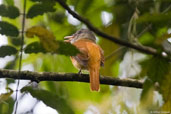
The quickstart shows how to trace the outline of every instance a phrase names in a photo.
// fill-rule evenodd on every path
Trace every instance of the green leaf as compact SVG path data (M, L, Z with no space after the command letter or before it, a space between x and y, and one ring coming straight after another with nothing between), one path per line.
M29 53L27 54L32 53L40 53L38 52L46 53L46 51L43 47L39 42L34 42L29 44L28 44L25 49L25 51L24 49L25 53Z
M40 89L33 89L30 87L25 87L23 88L22 88L21 92L29 92L31 95L39 100L42 100L46 105L51 107L55 109L61 114L74 114L74 113L71 107L63 97L59 96L58 95L48 91Z
M25 51L25 53L40 53L38 52L47 53L49 52L55 54L60 54L68 56L73 56L79 53L79 51L76 47L69 43L66 43L61 41L57 41L53 43L57 43L55 44L60 46L54 51L53 52L51 51L46 50L41 43L37 42L30 43L30 44L26 46Z
M144 83L143 90L141 94L141 101L146 99L147 96L146 95L148 92L153 86L153 84L151 80L150 79L146 79Z
M40 26L35 26L28 29L27 28L26 35L29 38L29 37L34 37L34 36L37 36L40 40L42 46L40 46L40 44L34 44L34 46L33 45L31 45L32 47L29 48L29 50L27 52L30 50L30 53L32 53L32 52L35 53L35 52L38 53L38 52L45 52L45 51L42 50L40 50L40 48L39 47L41 47L41 49L42 49L43 46L44 50L46 50L46 52L49 52L53 54L63 54L63 55L72 56L76 55L77 53L79 53L79 50L73 45L69 43L67 43L62 41L59 41L59 40L55 40L55 36L52 34L53 33L48 30L46 28ZM36 52L36 48L38 48L38 51ZM31 49L32 48L32 49Z
M54 5L55 7L55 3L53 2L44 2L46 3L42 2L44 3L38 3L32 6L29 10L27 14L27 18L31 18L35 17L39 15L43 15L45 13L50 12L54 12L55 10Z
M0 34L4 35L17 37L19 33L19 32L17 28L18 27L16 27L13 25L9 23L4 21L0 21Z
M167 100L165 99L171 99L171 98L167 97L170 95L169 90L169 88L171 84L171 82L169 78L170 78L168 74L170 69L171 69L170 64L168 60L158 56L155 56L150 59L143 63L144 65L142 66L146 69L145 72L147 73L143 73L143 74L148 76L144 84L143 90L141 95L141 99L144 99L146 95L150 89L150 88L155 87L153 86L157 83L156 82L158 83L160 88L159 89L159 90L163 96L163 98L166 102Z
M17 49L11 46L1 46L0 49L0 57L11 56L9 55L16 54L17 53Z
M11 98L9 98L9 99L2 103L0 103L0 114L12 114L14 105L14 100Z
M0 15L6 17L12 18L13 19L19 16L20 14L19 9L17 7L13 6L8 6L3 4L1 5L0 6Z
M17 54L14 59L14 60L8 62L4 68L5 69L15 69L15 67L17 63L17 57L18 59Z
M161 23L165 22L169 22L171 19L171 12L167 12L169 13L160 13L162 14L157 13L151 14L152 13L147 13L139 17L140 18L136 21L139 23L150 22L156 23L163 22Z
M3 0L4 4L5 4L13 6L14 4L14 0Z
M164 103L162 107L162 110L165 111L170 111L171 113L171 89L170 91L171 87L171 71L164 77L163 78L160 89L160 94L161 92L163 97ZM171 70L171 66L170 64L170 68Z
M146 33L145 33L138 39L140 43L144 45L148 45L149 43L149 45L153 43L155 39L153 35L148 32Z
M148 68L147 75L149 78L150 79L154 82L152 83L159 82L160 85L160 83L165 75L166 75L169 70L168 67L169 64L167 60L163 58L156 56L158 57L152 57L154 58L150 59L148 66L149 70Z
M6 88L10 91L9 92L0 94L0 103L4 102L9 99L9 98L13 92L14 91L10 88Z
M22 41L22 38L20 37L10 37L10 39L11 43L15 46L20 46Z
M54 0L30 0L33 2L54 2Z
M79 50L74 46L72 44L60 41L58 41L59 45L59 47L56 52L60 54L62 54L68 56L73 56L79 53Z

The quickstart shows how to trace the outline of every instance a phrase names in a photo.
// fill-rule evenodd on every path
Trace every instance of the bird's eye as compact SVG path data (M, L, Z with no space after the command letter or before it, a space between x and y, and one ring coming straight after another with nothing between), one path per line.
M82 32L83 31L79 31L78 34L81 34Z

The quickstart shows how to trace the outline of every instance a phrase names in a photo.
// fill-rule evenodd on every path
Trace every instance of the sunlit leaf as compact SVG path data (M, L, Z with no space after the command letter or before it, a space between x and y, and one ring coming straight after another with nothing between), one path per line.
M11 46L1 46L0 49L0 57L3 57L12 55L17 53L18 52L17 49Z
M74 114L73 109L72 111L71 105L69 105L65 99L61 96L59 96L56 94L45 90L39 89L33 89L30 87L25 87L20 91L23 92L29 92L31 95L39 100L42 100L46 105L51 107L55 109L61 114Z
M171 84L170 77L169 73L168 75L170 68L171 70L170 63L167 62L169 61L165 59L160 57L152 57L152 58L146 61L146 63L145 67L147 68L146 70L146 74L148 77L145 82L144 85L143 91L141 95L141 99L142 98L147 94L149 89L157 85L156 84L157 82L159 86L159 90L163 96L164 102L165 100L164 106L167 105L165 106L170 106L171 102L170 104L171 98L169 97L171 93L170 94L170 89L169 89Z
M34 26L36 27L29 28L26 32L26 36L29 37L37 36L40 40L41 45L43 45L41 46L37 43L33 44L27 48L27 52L31 53L35 53L37 47L38 51L37 52L46 52L42 49L42 46L43 46L43 47L47 52L54 53L62 54L67 55L71 55L71 56L75 55L79 52L77 48L69 43L64 42L55 40L55 38L53 34L51 32L44 28L39 26ZM34 50L35 48L35 52Z
M32 6L29 10L27 14L27 18L31 18L35 17L39 15L43 15L45 13L50 12L54 12L55 10L54 5L56 4L53 2L47 2L45 3L38 3Z
M141 44L145 45L152 44L153 43L155 39L153 35L147 32L148 33L145 33L138 39Z
M0 95L0 103L3 102L4 102L10 97L13 92L14 91L10 88L6 88L10 91L9 92L1 94Z
M3 2L9 5L13 6L14 4L14 0L4 0Z
M30 0L33 2L54 2L54 0Z
M0 103L0 114L12 114L14 106L14 102L13 98L9 97L11 98L9 98L4 102Z
M13 25L9 23L4 21L0 21L0 34L4 35L17 37L19 33L18 29Z
M149 96L147 94L150 89L153 88L153 84L151 80L150 79L146 79L144 83L143 90L141 94L141 100L144 101L145 101L145 99Z
M19 16L20 14L19 9L17 7L13 6L7 6L2 4L1 6L0 4L0 14L1 16L8 17L13 19Z
M162 107L162 110L165 111L171 112L171 89L170 91L171 87L171 70L170 72L170 73L167 74L162 81L160 90L162 94L164 101L164 103ZM169 68L171 69L171 67Z
M137 22L141 23L148 22L155 22L153 23L162 22L167 22L171 20L171 12L169 12L167 13L164 14L163 12L162 14L156 13L155 14L147 13L139 17L139 19L137 19Z
M44 28L39 26L37 26L29 28L26 32L26 36L29 37L38 36L38 37L40 40L42 45L48 52L52 52L53 53L59 48L59 44L55 41L55 38L53 34L48 30Z
M158 82L160 84L163 78L168 72L169 68L168 70L168 65L169 65L167 60L163 58L159 57L154 57L151 59L150 60L148 64L149 71L148 69L147 73L148 77L154 82L152 83Z
M28 37L33 38L35 36L41 37L40 38L41 40L45 39L49 40L47 39L52 40L56 39L55 38L54 36L50 31L43 27L39 26L35 26L33 27L32 27L28 29L27 28L26 35L28 38L30 38Z

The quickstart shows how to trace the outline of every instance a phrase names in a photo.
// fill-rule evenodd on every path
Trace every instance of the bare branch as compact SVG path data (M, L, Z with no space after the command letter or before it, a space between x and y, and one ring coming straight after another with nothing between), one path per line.
M161 57L161 54L157 52L157 50L150 47L142 46L141 46L134 44L128 42L115 37L109 35L103 32L102 32L93 26L88 20L77 14L77 13L70 9L68 5L62 0L55 0L65 9L74 17L83 23L91 30L98 35L111 41L124 46L135 49L144 53L149 54L156 55L160 55Z
M23 71L22 70L19 74L18 71L12 70L10 70L0 69L0 78L8 78L24 80L30 80L38 82L43 81L71 81L84 82L89 83L89 75L87 74L82 74L81 76L75 73L60 73L44 72L38 73L40 72ZM103 84L108 85L112 85L128 87L137 88L141 88L143 87L143 83L142 81L138 81L134 79L121 79L108 76L100 76L100 83Z

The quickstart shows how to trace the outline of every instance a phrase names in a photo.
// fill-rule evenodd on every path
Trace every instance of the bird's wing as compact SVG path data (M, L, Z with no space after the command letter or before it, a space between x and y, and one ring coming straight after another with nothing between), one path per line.
M102 47L101 49L99 45L99 47L101 56L101 66L104 66L104 60L105 62L104 55L104 50L103 52Z
M77 42L75 42L74 44L79 50L81 52L72 58L76 59L81 65L86 66L87 66L89 58L88 52L88 48L87 50L85 43L81 41Z

